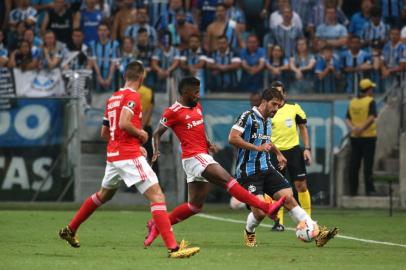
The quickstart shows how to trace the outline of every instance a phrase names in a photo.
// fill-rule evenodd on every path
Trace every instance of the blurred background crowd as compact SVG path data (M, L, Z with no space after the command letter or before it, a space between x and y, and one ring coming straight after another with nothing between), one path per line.
M261 90L274 80L283 81L290 92L299 94L316 93L356 93L361 78L371 78L378 86L376 91L383 93L391 84L398 84L405 79L406 61L406 0L364 0L360 1L330 0L121 0L114 1L78 0L0 0L0 67L18 68L23 71L60 69L67 70L92 69L92 92L111 92L119 88L126 65L135 58L143 62L147 71L145 85L158 93L165 92L167 78L189 74L196 76L202 80L201 95L207 92L252 93Z

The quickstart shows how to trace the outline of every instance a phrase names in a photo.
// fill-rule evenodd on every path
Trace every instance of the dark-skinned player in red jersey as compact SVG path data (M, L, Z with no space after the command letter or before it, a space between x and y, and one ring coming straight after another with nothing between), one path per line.
M79 227L97 208L111 199L114 195L123 180L128 187L135 186L140 193L151 203L151 211L154 222L161 235L168 250L170 258L183 258L191 256L199 252L199 247L188 247L184 240L178 245L171 226L166 209L165 197L160 186L156 175L146 160L145 156L146 150L140 146L148 140L148 133L142 129L142 111L140 99L140 95L137 91L142 84L144 73L143 64L137 60L128 64L125 74L125 86L113 94L107 101L101 134L102 138L108 140L107 151L107 162L104 176L100 190L87 198L69 224L59 231L60 238L65 240L73 247L78 248L80 245L77 233Z
M153 141L154 153L152 159L153 163L158 158L160 154L159 150L160 138L170 127L178 138L181 144L182 152L182 162L183 168L187 176L188 192L188 202L182 204L178 206L170 213L169 218L172 225L182 221L200 212L206 199L209 189L208 181L224 188L234 197L240 201L259 208L272 218L275 218L276 213L284 203L286 197L282 197L277 201L272 204L262 201L242 187L232 176L209 155L209 151L214 153L218 148L208 140L203 123L202 108L199 102L199 93L200 81L194 77L185 77L180 82L178 88L179 96L178 101L164 111L158 127L154 132L153 137ZM152 218L147 224L148 234L144 242L144 247L150 246L155 239L160 234L155 222Z

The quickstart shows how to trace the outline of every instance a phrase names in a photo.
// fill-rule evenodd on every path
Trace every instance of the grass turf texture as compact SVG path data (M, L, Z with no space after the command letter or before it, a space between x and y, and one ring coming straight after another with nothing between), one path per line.
M0 230L1 234L0 257L0 269L47 269L98 269L177 269L210 269L214 270L239 269L365 269L404 269L406 261L406 248L402 247L368 243L339 238L334 239L322 248L316 248L314 243L303 243L296 239L294 232L288 231L281 233L271 232L269 228L261 227L257 229L258 248L248 249L243 244L243 233L244 225L195 217L174 226L175 233L179 242L183 238L202 248L201 252L190 259L167 259L166 251L160 238L150 248L145 250L142 245L146 230L145 225L151 213L139 208L125 211L102 208L93 215L80 229L81 248L77 249L72 248L57 236L58 229L66 225L75 211L49 210L5 210L0 210ZM406 212L396 212L393 217L388 217L385 210L354 210L314 209L314 217L322 224L339 227L342 235L372 240L406 244ZM247 211L232 211L225 207L207 206L205 214L242 221L246 219ZM290 219L286 214L285 218L286 226L294 227ZM270 225L270 219L263 223Z

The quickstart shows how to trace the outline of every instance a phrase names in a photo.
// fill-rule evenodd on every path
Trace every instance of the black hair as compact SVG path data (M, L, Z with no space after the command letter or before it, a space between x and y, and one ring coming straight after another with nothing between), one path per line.
M139 29L137 33L139 34L144 33L148 33L147 29L143 27L139 28Z
M273 99L282 100L284 99L283 96L279 90L278 91L276 87L271 87L266 89L262 92L262 96L261 99L267 101L267 102Z
M376 6L374 6L371 8L370 15L372 17L381 17L382 11L380 10L382 9Z
M273 81L271 84L271 88L276 88L280 87L282 88L282 92L285 93L285 87L283 83L284 82L282 82L278 80L277 81Z
M190 77L186 77L182 78L178 85L178 93L182 95L185 89L191 87L196 86L200 86L200 81L198 78L191 76Z

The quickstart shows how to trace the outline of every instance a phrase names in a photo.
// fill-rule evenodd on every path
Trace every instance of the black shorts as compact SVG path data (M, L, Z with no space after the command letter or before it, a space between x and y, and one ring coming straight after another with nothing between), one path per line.
M272 168L264 172L237 179L240 184L251 193L255 195L262 195L265 193L271 196L280 190L287 188L291 188L290 184L283 175L276 170L277 169Z
M285 169L279 172L281 172L286 178L286 175L287 171L292 182L293 181L301 181L305 179L306 179L306 170L305 161L303 156L303 152L300 147L301 146L296 146L290 149L281 151L281 152L285 157L287 160L287 165ZM276 156L277 155L271 155L271 159L272 163L275 167L276 168L278 168L278 162Z

